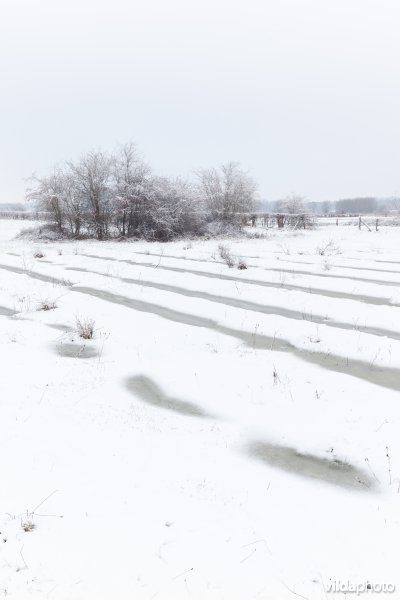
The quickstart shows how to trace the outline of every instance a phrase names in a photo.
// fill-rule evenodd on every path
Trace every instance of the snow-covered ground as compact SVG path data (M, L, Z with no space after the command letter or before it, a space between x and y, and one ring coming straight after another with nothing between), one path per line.
M399 552L400 548L400 230L387 227L378 232L330 226L304 233L273 232L265 239L226 241L233 255L246 260L248 269L229 268L220 259L217 241L159 244L91 241L39 244L12 238L26 223L0 220L0 477L0 594L13 599L102 600L118 599L153 600L267 600L345 598L345 592L331 593L329 585L390 584L398 587L389 597L400 598ZM76 318L95 320L95 339L86 341L76 334ZM55 310L37 310L49 302L56 302ZM39 248L45 257L33 257Z

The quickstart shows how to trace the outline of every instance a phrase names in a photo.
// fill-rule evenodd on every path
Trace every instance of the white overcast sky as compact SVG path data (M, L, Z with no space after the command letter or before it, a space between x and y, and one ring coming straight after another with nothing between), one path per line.
M256 177L262 198L276 199L295 191L314 201L361 195L389 196L400 191L400 0L63 0L0 0L0 202L22 200L26 184L24 179L32 173L45 174L53 163L79 156L82 152L94 148L112 149L116 144L129 140L135 141L147 160L159 173L176 175L229 160L237 160Z

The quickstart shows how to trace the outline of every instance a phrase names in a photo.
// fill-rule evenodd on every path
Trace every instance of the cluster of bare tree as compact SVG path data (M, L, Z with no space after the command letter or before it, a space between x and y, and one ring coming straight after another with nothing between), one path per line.
M255 207L256 187L254 182L240 167L238 163L228 163L218 169L214 168L198 171L193 181L176 178L160 177L152 173L151 169L142 159L133 144L126 144L112 155L100 151L88 153L75 162L67 162L60 166L55 166L47 177L33 177L34 187L28 191L27 197L35 202L38 209L44 212L59 231L77 237L84 234L95 237L100 240L113 236L142 237L146 239L168 240L180 235L197 235L204 232L208 222L217 220L227 222L244 222Z

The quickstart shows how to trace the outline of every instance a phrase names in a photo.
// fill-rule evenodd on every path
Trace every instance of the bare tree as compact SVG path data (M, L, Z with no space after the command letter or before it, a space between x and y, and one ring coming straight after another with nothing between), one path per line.
M199 185L199 192L213 220L221 219L228 221L236 220L238 216L247 214L253 212L256 204L256 185L253 179L241 169L239 163L233 162L228 162L218 169L214 168L200 170L197 174Z
M280 201L280 211L290 214L300 214L305 212L304 204L305 200L303 196L293 193Z
M57 227L61 233L65 222L64 174L60 167L54 166L49 176L41 178L34 176L31 179L35 186L33 189L29 189L27 195L27 199L36 202L37 208L47 213L50 219Z
M150 178L150 169L144 162L139 155L134 145L131 143L123 145L117 154L113 157L112 164L113 188L113 199L117 222L121 235L132 235L140 226L141 215L145 212L145 207L148 200L148 190Z
M82 201L86 204L90 223L94 230L96 237L100 240L107 236L111 215L111 198L110 187L111 167L112 163L111 158L99 151L97 152L91 152L81 157L78 162L74 163L70 162L68 165L74 178L76 192L80 197Z
M68 226L70 234L75 237L79 236L81 232L81 229L85 222L86 202L77 185L72 172L68 169L63 172L63 191L64 213L66 224Z

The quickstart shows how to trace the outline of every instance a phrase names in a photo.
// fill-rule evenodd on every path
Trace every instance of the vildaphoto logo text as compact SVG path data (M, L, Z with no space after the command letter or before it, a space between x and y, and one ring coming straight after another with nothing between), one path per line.
M359 595L369 593L375 593L390 594L395 592L396 587L394 583L386 582L354 582L347 580L334 579L325 584L325 589L327 593L342 593Z

